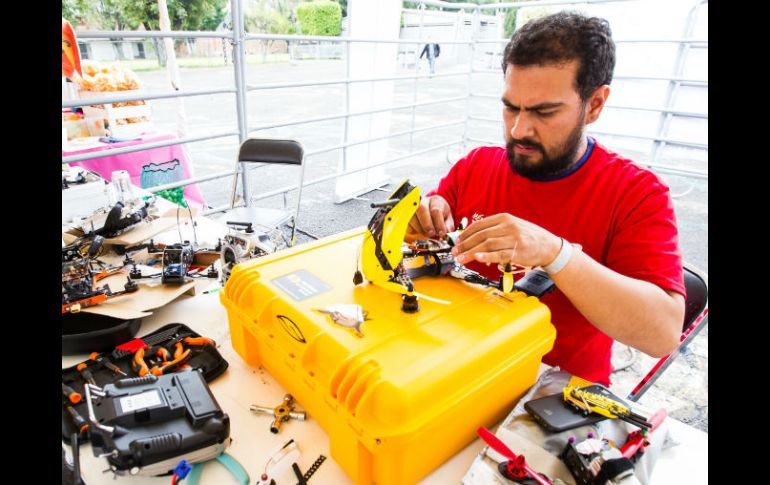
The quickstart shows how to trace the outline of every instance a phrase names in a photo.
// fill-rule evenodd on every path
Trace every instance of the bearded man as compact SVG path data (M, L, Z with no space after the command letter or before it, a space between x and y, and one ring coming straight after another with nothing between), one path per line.
M585 126L597 120L608 97L615 64L615 48L608 21L572 12L562 12L532 21L514 33L505 50L502 67L506 83L502 97L506 147L479 147L457 162L434 190L426 196L411 221L406 239L442 237L464 218L471 222L452 251L458 261L494 280L500 276L498 265L509 263L525 267L540 267L550 275L558 289L540 299L550 308L557 335L553 349L542 360L587 380L610 385L612 340L617 340L654 357L664 357L678 345L683 320L685 292L676 221L669 189L654 173L609 150L585 133Z

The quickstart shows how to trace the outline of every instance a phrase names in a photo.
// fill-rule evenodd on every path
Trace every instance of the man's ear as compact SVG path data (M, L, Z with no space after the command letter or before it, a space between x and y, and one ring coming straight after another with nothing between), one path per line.
M598 88L595 91L588 100L586 112L585 124L590 124L597 120L602 111L610 92L610 85L603 85Z

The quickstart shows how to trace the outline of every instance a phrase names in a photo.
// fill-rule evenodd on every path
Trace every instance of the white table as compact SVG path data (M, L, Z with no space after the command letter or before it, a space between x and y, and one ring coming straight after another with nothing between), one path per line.
M230 417L232 442L227 451L241 463L249 474L252 484L259 477L271 451L292 438L297 442L302 454L298 462L303 474L321 453L328 458L308 482L312 485L344 485L353 483L330 456L328 435L311 416L304 422L291 420L282 425L280 433L276 435L269 432L271 417L253 414L248 407L253 404L272 406L279 404L286 392L264 369L249 367L232 348L225 308L219 303L219 293L199 294L193 297L183 296L143 320L138 336L144 335L170 323L184 323L200 334L214 339L219 346L219 350L230 365L225 373L210 383L210 387L221 407ZM708 434L669 418L668 422L673 438L681 444L664 451L657 462L653 476L653 484L681 484L696 485L708 483ZM112 473L101 473L108 468L106 459L94 457L89 444L80 447L81 469L84 481L89 485L108 484L155 485L170 483L170 477L119 477L114 481ZM420 482L421 485L441 485L458 483L485 444L477 439ZM236 482L219 463L207 465L201 477L201 484L227 485ZM289 468L285 473L277 478L277 485L294 485L297 479ZM62 357L62 367L68 367L86 359L87 355Z

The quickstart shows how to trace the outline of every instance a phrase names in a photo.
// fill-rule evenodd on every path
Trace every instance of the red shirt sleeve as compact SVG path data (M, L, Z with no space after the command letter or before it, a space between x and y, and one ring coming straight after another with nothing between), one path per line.
M633 174L633 180L627 185L628 189L618 209L618 219L606 252L605 261L607 266L617 272L630 277L650 282L666 290L674 291L686 296L684 284L681 253L678 244L678 233L675 214L669 188L650 172L643 170Z

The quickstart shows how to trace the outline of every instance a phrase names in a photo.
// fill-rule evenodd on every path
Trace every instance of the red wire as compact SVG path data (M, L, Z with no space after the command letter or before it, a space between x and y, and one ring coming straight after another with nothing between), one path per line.
M177 480L178 476L174 474L175 475L172 475L171 485L177 485L178 481Z

